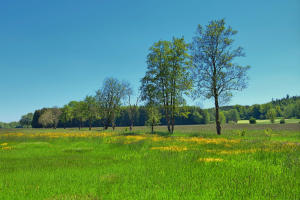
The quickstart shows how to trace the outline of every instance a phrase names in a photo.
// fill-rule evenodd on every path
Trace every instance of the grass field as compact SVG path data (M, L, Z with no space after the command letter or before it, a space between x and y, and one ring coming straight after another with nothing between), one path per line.
M104 131L99 128L89 131L85 129L80 131L76 129L0 129L0 199L166 199L300 199L300 124L273 124L267 125L229 124L223 126L224 134L220 136L215 135L214 125L197 126L177 126L174 135L168 136L165 131L165 127L156 128L158 134L150 135L148 127L135 127L133 132L126 131L125 127L119 128L114 132L110 130Z
M268 119L264 120L256 120L256 123L259 124L272 124L270 120ZM285 123L300 123L300 119L285 119ZM238 124L249 124L249 120L240 120L239 119ZM277 124L279 124L281 119L275 119L274 123Z

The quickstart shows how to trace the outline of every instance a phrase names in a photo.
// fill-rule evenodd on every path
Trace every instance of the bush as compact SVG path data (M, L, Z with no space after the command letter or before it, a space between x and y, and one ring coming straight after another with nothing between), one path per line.
M285 124L285 119L284 118L280 120L280 124Z
M244 137L246 134L246 129L242 129L244 130L237 130L236 133L239 137L240 136Z
M256 124L256 119L253 117L252 116L249 120L249 123L252 124Z
M268 138L270 139L272 135L272 129L268 128L264 130L265 133Z

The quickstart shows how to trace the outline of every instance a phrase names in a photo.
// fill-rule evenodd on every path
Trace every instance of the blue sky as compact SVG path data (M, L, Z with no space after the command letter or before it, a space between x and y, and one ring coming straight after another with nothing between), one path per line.
M149 47L158 40L169 40L174 36L180 37L184 36L187 42L191 41L198 24L206 25L210 20L225 18L226 22L238 31L235 44L245 47L246 58L237 59L238 63L251 66L249 73L250 80L248 88L241 92L236 93L230 104L237 104L248 105L267 102L274 98L280 98L286 95L300 95L300 1L223 1L219 0L205 1L177 1L173 0L167 1L158 0L140 1L89 0L85 1L69 0L30 1L0 0L0 121L8 122L18 120L22 115L44 107L62 106L72 100L81 100L87 95L92 95L100 88L105 77L114 77L127 80L133 85L137 92L138 87L146 69L146 57ZM214 104L210 101L200 101L194 102L189 99L189 103L210 107Z

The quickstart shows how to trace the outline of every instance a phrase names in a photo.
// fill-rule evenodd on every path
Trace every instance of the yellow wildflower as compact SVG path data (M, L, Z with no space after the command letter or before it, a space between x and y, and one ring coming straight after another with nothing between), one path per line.
M1 149L8 150L12 149L12 147L6 146L5 147L1 147L3 148Z
M172 146L169 146L165 147L153 147L150 149L155 150L170 151L176 151L181 152L179 151L184 151L188 150L187 147Z
M199 158L198 161L203 162L220 162L225 161L221 158Z

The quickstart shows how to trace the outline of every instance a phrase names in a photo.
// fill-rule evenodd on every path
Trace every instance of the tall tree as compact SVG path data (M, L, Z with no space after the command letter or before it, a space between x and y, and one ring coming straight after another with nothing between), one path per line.
M212 21L204 28L200 25L198 25L196 36L193 39L191 46L192 58L194 66L192 69L193 79L196 83L196 89L194 93L194 97L204 96L206 99L214 98L215 106L215 117L217 134L221 134L221 129L219 113L219 107L220 103L225 103L229 101L232 95L232 90L241 90L245 88L247 84L247 78L246 73L249 68L249 65L244 67L233 63L234 58L244 56L243 50L240 46L232 50L234 41L231 37L238 33L229 26L226 26L224 19Z
M56 129L60 118L60 116L62 112L60 108L54 107L55 108L51 108L52 113L53 127L55 129Z
M39 117L38 121L40 125L41 124L43 128L47 128L52 126L53 125L52 112L50 109L48 109Z
M20 122L21 126L26 127L31 127L32 122L33 118L33 113L29 113L27 114L22 116L19 122Z
M83 124L83 123L86 119L87 113L86 115L87 109L87 104L83 101L72 101L68 104L71 108L72 114L72 118L77 120L79 122L78 126L79 130L80 130Z
M61 112L61 110L59 108L55 107L53 108L48 108L39 118L39 122L44 128L51 127L55 129L56 129L57 126L60 118Z
M60 117L60 121L61 121L64 127L65 129L67 125L70 121L71 121L73 116L72 115L72 111L70 106L69 105L65 105L61 110L62 112Z
M167 124L169 133L173 133L174 129L175 121L175 115L178 114L178 107L184 103L183 93L187 92L191 87L192 83L190 78L188 69L190 66L190 57L187 52L188 50L188 46L185 42L183 38L173 38L172 42L168 41L159 41L155 43L150 49L147 59L147 71L145 76L142 80L141 90L145 99L148 92L147 90L151 88L153 96L150 98L154 98L159 103L163 105L164 110L164 114Z
M104 125L104 129L106 129L111 125L114 130L115 127L115 120L118 113L119 112L122 101L125 97L127 89L127 84L118 80L119 79L111 78L107 78L104 82L104 83L101 89L99 89L96 93L96 99L99 104Z
M89 122L89 130L93 129L92 128L92 125L95 120L100 119L99 108L99 104L97 104L96 98L92 96L86 96L85 100L84 101L86 104L86 109L87 109L85 113L86 113L86 118Z

